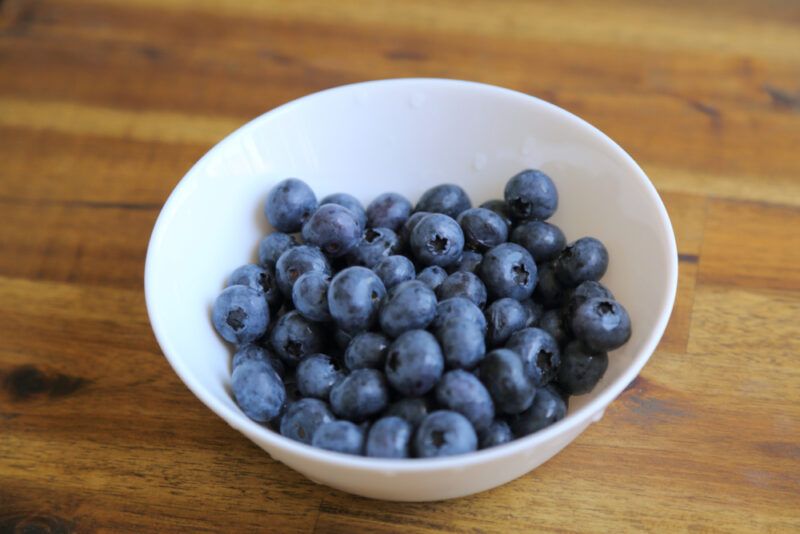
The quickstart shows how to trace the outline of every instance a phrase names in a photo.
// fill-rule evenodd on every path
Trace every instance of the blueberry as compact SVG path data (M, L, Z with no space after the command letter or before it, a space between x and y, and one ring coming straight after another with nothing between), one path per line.
M330 277L326 274L316 271L310 271L300 276L293 285L292 294L292 301L296 310L306 318L313 321L329 321L331 317L328 307L327 293L330 283Z
M495 412L493 403L490 395L483 384L472 373L459 369L446 372L436 387L436 397L438 404L442 407L459 413L466 417L478 432L487 428L493 420Z
M494 300L506 297L522 300L527 299L532 294L537 282L537 267L527 250L516 244L510 243L504 243L490 250L486 253L479 269L479 275L486 286L490 299Z
M310 444L317 429L324 424L335 420L326 403L318 399L310 398L303 398L288 405L280 423L280 433L286 437L303 443Z
M415 208L416 212L423 211L444 214L452 218L456 218L459 214L473 206L467 194L460 186L453 184L441 184L426 191L419 200Z
M364 433L360 427L348 421L332 421L322 425L314 432L311 444L315 447L345 454L360 455L362 454L364 443Z
M370 332L364 332L353 337L346 349L344 356L344 363L348 369L353 370L364 368L383 369L390 340L382 334Z
M289 178L276 184L268 194L265 207L265 213L271 225L280 232L290 233L299 231L306 222L316 210L318 205L315 194L305 182L295 178Z
M386 376L394 389L404 395L415 397L423 395L432 389L440 379L444 368L444 360L441 349L434 336L425 330L412 330L402 334L390 345L385 366Z
M434 330L439 341L448 368L472 369L480 363L485 354L486 348L483 329L480 324L465 317L455 317L444 322Z
M327 204L319 207L303 226L302 233L305 242L318 247L331 257L340 257L346 254L358 244L361 238L363 229L356 217L348 208L335 204Z
M226 341L237 344L249 343L261 337L265 332L269 323L269 308L262 292L242 285L229 286L222 291L215 301L212 312L212 321L217 331Z
M561 363L559 367L557 376L558 384L563 392L569 395L579 395L591 392L604 375L608 365L608 357L606 352L596 352L584 346L580 341L575 340L567 344L561 355Z
M444 267L458 262L464 248L464 236L461 228L455 220L443 214L434 213L423 218L412 230L410 238L410 249L418 261L425 265L438 265Z
M339 272L331 281L328 293L328 303L330 312L338 327L348 332L355 333L368 330L376 321L381 304L386 294L383 284L378 276L369 269L357 266L347 268Z
M368 228L363 232L361 240L358 243L350 252L347 257L350 264L363 266L371 268L378 264L384 258L396 254L400 251L400 243L396 233L390 229L386 228Z
M629 316L624 307L615 300L606 298L591 298L578 307L572 319L572 329L575 337L591 350L598 351L608 351L618 348L628 341L631 335L631 324Z
M428 415L430 409L428 400L424 397L405 397L391 404L384 414L387 416L396 416L405 420L415 428L419 426L424 418Z
M527 316L525 324L526 327L534 326L538 326L544 312L543 306L535 301L531 298L521 301L521 303L525 309Z
M399 235L400 241L404 244L408 244L410 238L411 232L416 225L426 216L430 214L430 212L419 211L411 214L405 222L400 230Z
M298 365L296 371L296 376L297 386L299 390L304 397L312 397L327 400L331 390L334 385L344 378L344 374L336 360L325 354L315 354L302 359Z
M228 282L228 286L239 285L243 285L262 292L271 310L276 311L282 303L282 295L278 288L273 265L266 264L264 265L247 264L236 269L229 278Z
M486 208L471 208L459 214L457 221L461 226L465 239L465 246L470 249L478 251L485 251L507 241L508 237L508 226L500 215Z
M462 297L456 297L439 302L434 320L431 325L434 330L438 329L448 321L455 318L465 319L479 325L483 333L486 333L487 325L486 319L480 309L471 301Z
M344 351L347 348L354 337L354 335L337 328L334 331L333 335L336 347Z
M562 231L556 226L546 222L533 220L525 222L516 227L511 233L510 241L518 244L527 249L537 263L554 260L566 246L566 240Z
M479 434L480 440L480 448L484 449L504 444L513 440L514 436L507 422L501 419L496 419L486 429Z
M487 297L487 291L485 286L478 276L472 273L460 271L452 274L437 288L436 293L440 300L445 300L450 298L461 297L465 298L471 301L481 309L486 305Z
M506 344L506 348L515 352L520 356L526 375L533 385L540 388L555 378L561 358L558 343L549 333L539 328L525 328L513 334Z
M469 250L464 250L459 261L447 267L450 274L457 272L464 272L477 273L479 267L483 259L483 254Z
M327 204L334 204L342 206L350 210L355 217L362 229L367 227L367 216L364 208L360 201L350 194L344 193L336 193L324 197L319 203L320 206Z
M539 321L538 327L550 334L559 345L563 345L571 335L568 327L564 322L563 316L560 310L554 309L544 311Z
M564 301L566 297L566 290L556 276L554 268L552 263L546 263L538 265L538 282L533 294L533 298L547 308L559 307Z
M448 275L446 271L441 267L436 265L432 265L425 268L418 274L416 279L428 285L432 290L436 290L447 277Z
M497 349L486 355L481 365L480 372L481 379L492 398L499 413L514 414L519 413L529 408L533 401L535 394L535 389L526 375L522 361L516 353L507 349Z
M391 458L405 458L409 457L409 447L413 430L412 426L405 420L399 417L393 416L388 416L377 420L370 428L366 442L366 456L372 457Z
M501 217L509 229L512 227L512 214L507 203L503 200L499 199L492 199L481 204L480 207L493 211Z
M303 398L303 396L298 387L295 373L288 373L283 379L286 392L286 400L283 407L287 407L293 403Z
M414 448L416 456L423 458L450 456L470 452L477 449L477 436L473 427L467 418L457 412L444 410L439 410L428 415L418 427L414 440Z
M301 245L289 249L280 256L276 264L275 272L278 284L281 291L287 298L291 299L292 295L292 288L296 280L305 273L313 271L322 273L329 276L331 272L330 264L324 255L318 248L305 245Z
M266 363L273 368L279 377L283 378L285 374L285 368L282 362L273 354L268 350L255 344L247 344L238 347L232 359L232 369L234 370L243 363L250 361L258 361Z
M232 372L231 387L236 402L242 410L250 419L262 423L268 422L278 416L284 403L286 396L283 382L271 365L265 360L250 359L237 365Z
M594 298L614 299L612 292L601 283L596 281L585 281L569 292L566 298L566 317L570 322L574 316L577 309L581 305L587 300Z
M374 369L357 369L333 386L330 393L330 401L333 412L340 417L355 422L360 422L384 410L388 403L388 390L385 377L382 372Z
M510 421L514 434L520 437L531 434L545 428L562 419L566 416L566 404L559 394L553 389L549 387L538 389L531 407L522 413L510 417Z
M416 273L414 265L407 257L399 255L393 255L384 258L373 267L373 271L377 274L384 284L385 288L388 290L402 282L415 279Z
M411 203L404 197L397 193L384 193L375 198L369 205L367 209L368 226L374 228L378 227L391 229L395 232L399 231L405 221L408 219L411 212Z
M525 327L529 318L528 311L523 304L514 299L508 298L503 298L495 301L487 308L485 314L488 325L487 336L487 344L491 347L495 347L502 346L511 336L515 332Z
M426 328L436 315L437 305L437 300L433 291L421 281L411 280L402 283L391 290L379 313L380 325L384 333L394 338L407 331Z
M324 333L322 329L317 323L307 320L294 309L279 318L270 335L270 342L275 352L287 366L295 366L303 357L320 352L324 349Z
M608 267L609 257L605 246L597 239L590 237L584 237L572 243L566 247L555 261L555 272L562 284L568 287L575 287L585 281L592 280L597 281L604 275Z
M280 256L287 250L298 245L297 241L292 235L280 232L273 232L264 237L260 242L258 250L259 263L263 265L270 265L274 267Z
M537 219L542 220L549 218L556 211L558 204L558 194L555 186L551 179L543 172L536 170L525 170L512 177L506 185L504 193L505 200L509 207L513 218L517 220Z

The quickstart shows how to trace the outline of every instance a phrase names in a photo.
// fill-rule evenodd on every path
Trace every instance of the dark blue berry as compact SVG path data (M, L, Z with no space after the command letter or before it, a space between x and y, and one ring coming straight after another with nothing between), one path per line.
M510 241L518 244L526 248L537 263L541 263L555 259L566 246L566 240L564 235L560 228L547 222L534 220L525 222L516 227L511 233Z
M480 324L465 317L454 317L443 322L436 328L435 332L448 368L472 369L480 363L486 353L486 348L483 329Z
M566 345L561 356L561 363L558 370L557 378L560 389L568 395L579 395L591 392L604 375L608 365L608 357L606 352L596 352L584 346L580 341L574 340Z
M477 435L469 420L462 415L453 411L441 410L429 414L420 425L415 435L414 442L414 450L417 457L426 458L448 456L466 453L477 449Z
M432 290L436 290L447 277L448 275L446 271L442 267L435 265L429 266L424 269L418 274L416 279L428 285Z
M525 309L527 316L525 327L538 326L540 320L544 312L543 306L535 301L531 298L521 301L521 303Z
M362 229L367 227L367 216L364 208L360 201L350 194L344 193L335 193L325 197L319 202L320 206L327 204L334 204L342 206L346 208L352 212Z
M533 294L533 298L547 308L552 308L561 306L565 300L567 291L563 286L556 276L554 268L552 263L545 263L538 266L538 282Z
M259 291L262 291L271 311L277 311L283 301L282 295L278 287L273 266L268 264L263 265L247 264L236 269L229 278L228 283L229 286L238 285L243 285Z
M376 321L381 304L386 294L383 284L378 276L372 271L366 268L357 266L347 268L339 272L331 281L328 293L328 300L329 310L338 327L348 332L355 333L368 330Z
M356 217L348 208L335 204L327 204L319 207L303 226L302 234L305 242L318 247L331 257L340 257L346 254L358 244L361 238L363 229Z
M464 272L477 273L479 267L483 259L483 254L469 250L464 250L461 257L458 262L453 264L448 267L448 272L452 274L453 273L462 271Z
M481 309L486 305L487 297L487 291L485 286L478 276L472 273L460 271L452 274L437 288L436 293L440 300L445 300L450 298L461 297L465 298L471 301Z
M547 332L539 328L525 328L514 333L507 342L506 348L513 351L519 355L522 361L525 373L534 386L541 387L545 385L555 378L560 361L560 353L557 341Z
M383 369L385 364L386 355L390 341L387 337L379 333L367 332L359 334L352 338L346 349L344 356L344 363L348 369L353 370L364 368Z
M360 422L382 411L387 407L389 393L385 378L382 372L374 369L357 369L333 386L330 393L330 401L333 412L340 417L355 422Z
M277 261L275 272L279 288L284 295L290 300L292 296L292 288L297 279L302 275L312 271L322 273L326 275L331 275L331 270L330 265L326 257L318 248L305 245L301 245L289 249L282 254Z
M280 232L272 232L263 238L260 242L258 251L259 263L263 265L270 265L274 267L280 256L288 249L298 245L297 241L292 235Z
M430 212L422 212L418 211L411 214L405 222L400 230L399 235L400 240L405 246L409 243L411 232L416 225L426 216L430 214Z
M259 338L266 332L270 317L268 305L263 292L241 285L229 286L222 291L215 301L212 312L212 321L217 331L226 341L237 344L249 343Z
M410 250L418 261L424 265L438 265L444 267L458 262L464 248L464 235L458 223L452 218L442 214L434 213L423 218L412 230L410 240Z
M590 237L584 237L568 245L557 258L554 265L556 274L563 285L570 288L575 287L585 281L592 280L597 281L604 275L608 267L609 257L605 246L597 239Z
M354 337L354 335L338 328L336 328L333 333L334 340L335 344L339 349L344 350L347 348Z
M278 231L288 233L300 231L303 225L316 210L318 205L315 194L305 182L295 178L289 178L278 183L268 194L265 206L265 213L271 225Z
M409 447L413 431L412 426L405 420L399 417L388 416L377 420L371 427L368 434L366 442L366 456L372 457L389 458L405 458L409 457Z
M233 357L231 366L233 370L241 364L252 360L264 362L272 366L278 375L283 379L285 375L285 367L281 361L267 349L253 344L247 344L238 347Z
M364 433L360 427L348 421L332 421L322 425L314 432L311 444L315 447L345 454L360 455L363 453L364 440Z
M263 360L250 359L237 365L232 372L231 387L236 402L242 410L250 419L262 423L268 422L278 416L283 406L286 396L283 382L271 365Z
M312 397L327 400L331 390L334 385L344 378L344 373L336 360L325 354L315 354L302 359L298 365L296 371L296 376L297 386L299 390L304 397Z
M270 342L275 352L287 366L295 366L303 357L320 352L324 349L325 336L323 330L317 323L308 320L301 315L297 311L293 310L279 318L270 334Z
M461 226L465 239L465 247L477 251L485 251L507 241L508 237L508 227L502 217L493 211L485 208L471 208L459 214L457 221Z
M496 349L485 356L480 368L480 378L489 392L499 413L514 414L524 411L532 404L535 393L535 389L526 375L524 367L520 358L515 352L507 349Z
M430 404L426 397L405 397L391 404L385 413L388 416L396 416L402 418L412 425L413 428L416 428L428 414L430 410Z
M588 348L595 351L608 351L616 349L626 343L631 335L631 324L629 316L624 307L615 300L606 298L591 298L578 307L572 319L572 330L576 338L582 342Z
M587 300L594 298L614 299L612 292L602 284L596 281L587 281L581 283L568 294L566 298L566 303L567 307L565 313L568 320L571 321L575 314L575 311Z
M503 200L499 199L494 199L485 202L480 205L481 208L489 209L499 215L506 224L509 229L512 227L512 215L507 203Z
M460 413L467 418L478 432L489 427L494 418L494 405L490 395L483 384L472 373L459 369L445 373L436 387L436 398L439 405L444 408Z
M280 423L280 433L286 437L307 444L311 444L313 436L319 427L335 419L325 402L314 398L302 398L288 405Z
M395 232L399 231L405 221L408 219L411 212L411 203L404 197L397 193L385 193L380 195L371 202L366 210L368 221L368 226L374 228L389 228Z
M358 243L350 252L347 257L350 264L372 268L376 265L383 259L389 256L396 254L400 251L400 245L398 237L396 233L390 229L386 228L368 228L363 232L361 240Z
M456 218L461 213L471 207L471 202L468 195L460 186L453 184L440 184L426 191L419 200L415 208L416 212L423 211L444 214L452 218Z
M515 220L523 220L532 219L543 220L549 218L556 211L558 204L558 195L554 182L544 173L537 170L525 170L512 177L508 182L505 188L504 195L506 201Z
M490 250L485 254L479 269L479 275L486 286L490 299L494 300L506 297L522 300L527 299L532 294L537 282L537 267L527 250L516 244L510 243L504 243Z
M507 298L503 298L495 301L486 309L485 315L488 323L487 338L487 345L493 348L504 345L512 334L526 326L528 319L528 312L524 305L515 299Z
M480 448L484 449L504 444L513 440L514 436L507 422L501 419L497 419L492 422L487 429L486 429L479 434L480 442Z
M422 282L415 280L411 280L402 283L391 290L379 313L380 325L384 333L391 337L396 337L406 331L426 328L436 315L437 305L436 296L432 290Z
M566 404L559 394L553 389L548 386L537 390L533 403L530 408L519 414L510 417L510 423L513 430L514 434L520 437L534 433L547 427L562 419L566 416Z
M462 297L456 297L440 301L437 306L436 316L431 324L433 330L439 329L443 325L451 319L464 319L475 323L479 325L482 333L486 333L487 325L486 319L482 311L471 301Z
M413 263L407 257L399 255L393 255L384 258L373 267L373 271L377 274L384 284L385 288L388 290L402 282L415 279L416 275L416 271Z
M417 397L423 395L432 389L441 377L444 369L444 360L440 346L433 335L424 330L411 330L402 334L390 345L385 366L387 379L394 389L406 396Z
M538 328L542 329L552 336L557 343L561 346L567 341L570 336L570 331L568 326L564 321L563 315L559 309L552 309L544 312L539 321Z
M306 318L313 321L329 321L331 317L328 307L327 295L330 282L330 277L326 274L316 271L311 271L300 276L293 285L292 294L292 301L297 311Z

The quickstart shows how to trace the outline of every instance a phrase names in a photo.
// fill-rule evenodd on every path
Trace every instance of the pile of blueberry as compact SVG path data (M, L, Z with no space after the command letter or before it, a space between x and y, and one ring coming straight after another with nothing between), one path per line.
M235 345L231 386L236 402L248 417L300 442L338 452L386 458L433 457L458 454L498 445L547 427L565 416L569 396L590 392L607 370L607 352L624 344L631 336L630 316L598 280L605 274L609 259L605 246L589 236L567 244L561 229L545 221L557 210L558 195L552 179L538 170L524 170L507 181L504 200L489 200L476 209L462 188L448 183L428 190L415 206L398 193L384 193L365 208L352 196L341 192L318 201L308 184L293 178L278 183L268 195L264 212L275 230L259 244L259 263L236 268L213 307L213 323L222 338Z

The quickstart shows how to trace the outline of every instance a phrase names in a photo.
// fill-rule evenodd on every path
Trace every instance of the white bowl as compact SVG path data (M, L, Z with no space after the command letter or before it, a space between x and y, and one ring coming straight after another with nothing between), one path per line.
M558 107L528 95L484 84L440 79L401 79L362 83L332 89L301 98L262 115L222 140L185 175L163 207L150 240L145 271L145 288L148 313L159 344L176 373L205 405L276 459L320 483L366 497L403 501L423 501L453 498L486 490L517 478L550 459L602 415L607 405L637 376L661 338L673 306L677 281L677 253L673 231L666 211L654 187L632 158L599 130ZM560 193L560 206L552 221L563 229L569 241L588 234L603 240L610 253L610 266L603 280L630 312L634 331L629 343L610 354L608 372L591 394L571 398L568 417L543 431L489 450L441 459L387 460L356 457L320 450L289 440L248 419L232 400L229 390L230 348L219 339L210 322L210 307L229 273L240 264L255 261L258 240L270 230L262 211L266 194L275 182L288 176L300 177L312 186L319 198L337 191L352 193L365 204L381 192L396 191L415 201L429 186L455 181L466 189L475 205L492 198L501 198L506 179L524 168L540 168L554 179Z

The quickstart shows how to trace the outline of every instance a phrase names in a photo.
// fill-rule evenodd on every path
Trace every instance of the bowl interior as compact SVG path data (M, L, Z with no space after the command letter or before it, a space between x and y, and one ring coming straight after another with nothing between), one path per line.
M414 201L428 188L442 182L458 183L466 189L475 205L492 198L501 198L506 179L524 168L539 168L553 177L560 194L560 207L551 221L562 228L570 241L589 234L602 240L610 251L610 267L603 281L627 308L634 324L631 342L613 353L606 375L594 392L571 401L571 415L613 388L616 395L646 361L664 329L674 296L676 276L675 242L667 215L651 184L629 156L597 130L563 110L535 98L499 88L467 82L412 79L365 83L334 89L300 99L255 119L217 145L188 172L164 207L153 234L146 266L146 298L154 330L168 359L190 388L234 427L266 434L240 412L228 393L230 348L216 335L210 321L210 307L232 269L255 260L257 243L270 230L262 211L265 196L274 183L288 176L300 177L312 186L319 197L338 191L350 192L366 204L379 193L395 190Z

